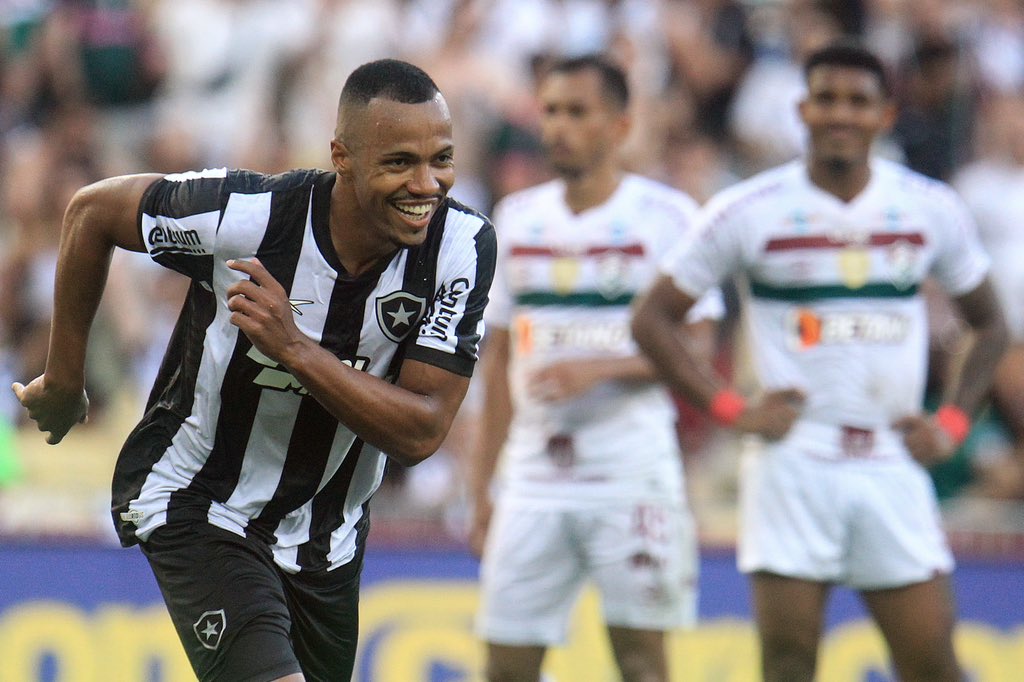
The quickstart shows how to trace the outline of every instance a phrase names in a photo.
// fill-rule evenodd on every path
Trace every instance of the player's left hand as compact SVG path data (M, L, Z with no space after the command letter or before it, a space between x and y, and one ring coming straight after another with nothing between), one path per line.
M227 289L227 306L232 313L230 321L241 330L261 353L278 362L287 365L286 358L289 352L308 340L295 325L292 308L285 290L256 258L250 260L231 260L227 262L228 267L248 275L249 279L236 282Z
M604 378L594 360L566 360L549 365L532 374L527 385L534 398L544 401L562 401L577 397L587 392Z
M903 433L903 440L912 457L926 467L934 466L951 458L957 448L951 438L938 424L932 416L923 414L903 416L893 424L893 428Z

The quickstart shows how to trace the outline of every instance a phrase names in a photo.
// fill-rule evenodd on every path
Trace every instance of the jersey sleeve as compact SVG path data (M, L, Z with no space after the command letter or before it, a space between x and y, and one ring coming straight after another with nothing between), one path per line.
M142 239L151 258L158 263L198 281L209 283L212 278L213 262L218 230L226 199L225 185L227 174L226 168L168 175L152 184L145 192L140 203L138 223Z
M471 224L472 230L463 224L453 231L457 234L439 256L434 299L427 314L421 322L416 339L407 351L406 358L424 362L464 376L471 376L478 356L478 346L484 332L483 315L494 275L497 245L493 226L484 217L467 215L465 222Z
M707 292L716 288L739 270L743 261L742 216L730 202L712 199L707 206L698 211L691 226L674 246L668 250L660 265L661 271L670 277L677 288L698 300ZM707 310L714 310L714 300L709 300Z
M977 287L988 273L990 260L981 243L976 225L965 203L951 189L943 187L940 200L933 203L935 210L934 221L940 228L935 260L932 267L932 274L950 295L957 296L968 293Z

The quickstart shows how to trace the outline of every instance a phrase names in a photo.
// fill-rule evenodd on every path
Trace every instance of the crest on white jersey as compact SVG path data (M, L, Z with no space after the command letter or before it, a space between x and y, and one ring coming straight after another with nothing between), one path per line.
M427 305L424 298L400 290L376 299L376 315L379 327L386 337L397 344L408 336L425 314Z

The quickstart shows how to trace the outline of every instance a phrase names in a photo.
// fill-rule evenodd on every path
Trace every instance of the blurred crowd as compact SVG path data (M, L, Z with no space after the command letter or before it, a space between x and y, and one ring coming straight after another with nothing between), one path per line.
M392 55L416 63L433 76L447 97L455 121L458 176L454 196L487 212L503 195L549 177L537 138L532 92L535 75L549 56L609 51L628 68L635 96L635 122L627 153L630 168L687 191L699 201L737 180L801 154L804 144L795 106L803 90L802 57L843 34L856 36L882 56L889 69L901 114L880 153L957 186L977 218L1016 343L1000 371L993 399L962 452L934 474L942 497L1024 501L1024 2L1017 0L287 0L0 0L0 386L34 378L44 367L55 258L63 209L76 188L110 175L146 171L170 172L224 166L273 172L295 167L328 167L337 96L349 71L367 61ZM141 256L117 254L88 364L93 428L126 390L140 407L184 295L185 282ZM475 400L472 391L445 451L415 469L390 474L388 494L398 503L458 512L460 465L472 436ZM963 327L937 293L933 300L933 399L938 401L946 368L956 361ZM682 405L680 433L689 464L696 472L716 457L722 441L705 420ZM0 391L0 487L17 484L19 467L11 430L24 422L7 388ZM721 333L721 367L726 372L742 372L742 354L730 352L734 308Z

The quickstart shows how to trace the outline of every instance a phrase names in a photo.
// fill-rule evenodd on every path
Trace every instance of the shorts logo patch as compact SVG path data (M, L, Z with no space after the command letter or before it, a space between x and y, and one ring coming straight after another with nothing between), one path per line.
M211 650L216 650L219 646L224 632L226 628L226 616L223 608L215 611L205 611L193 625L193 629L201 645L205 648Z

